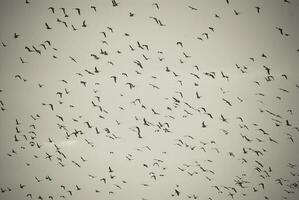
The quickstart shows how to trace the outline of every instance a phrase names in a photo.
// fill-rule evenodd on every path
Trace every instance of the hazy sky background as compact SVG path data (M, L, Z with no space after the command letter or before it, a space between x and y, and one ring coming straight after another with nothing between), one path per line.
M248 1L230 0L228 5L225 0L188 0L184 1L164 0L155 1L119 0L117 6L106 0L90 1L65 0L61 1L13 0L0 0L0 7L0 109L0 199L44 199L83 199L214 199L245 199L298 199L299 169L298 145L299 53L299 1L292 0L288 3L282 0ZM243 188L236 184L237 179L244 181ZM160 26L151 16L162 22L166 26ZM273 81L266 81L265 76L273 76ZM140 130L142 138L138 138L136 125ZM221 116L228 119L226 123L221 120ZM263 155L258 155L253 151L261 151ZM72 132L81 131L76 137ZM137 65L136 61L141 62L142 68ZM51 160L47 159L47 154L52 155ZM106 51L107 55L101 54L101 50ZM131 90L128 83L135 85ZM87 27L81 27L84 20ZM222 100L229 100L231 106ZM80 8L80 16L75 8ZM55 8L53 14L49 7ZM90 6L96 6L95 12ZM115 83L111 75L117 78ZM208 127L202 127L203 121ZM277 28L282 28L282 35ZM228 80L221 75L228 75ZM268 75L265 67L270 69ZM91 54L100 57L95 59ZM61 8L65 8L66 16ZM49 104L54 106L53 112ZM51 29L47 29L46 22Z

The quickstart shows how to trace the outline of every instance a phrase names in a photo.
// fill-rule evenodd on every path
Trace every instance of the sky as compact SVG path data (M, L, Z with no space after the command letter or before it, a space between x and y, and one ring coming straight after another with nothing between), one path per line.
M20 0L0 0L0 171L0 199L122 199L158 200L171 199L245 199L298 199L299 172L298 168L299 98L299 27L297 21L299 17L299 1L267 0L261 1L227 0L164 0L154 1L120 0L113 2L109 0L89 0L85 1L71 0L54 1Z

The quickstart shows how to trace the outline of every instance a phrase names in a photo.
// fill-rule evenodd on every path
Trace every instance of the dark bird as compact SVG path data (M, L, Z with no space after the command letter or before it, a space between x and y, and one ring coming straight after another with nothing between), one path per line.
M129 85L129 88L132 89L136 86L132 84L133 83L128 82L124 85Z
M72 191L70 190L66 191L68 192L71 197L72 195Z
M76 162L72 160L72 164L73 162L77 167L81 168L81 166Z
M284 29L280 27L276 27L276 29L281 33L279 34L284 35L283 30Z
M138 126L134 127L138 130L137 131L138 138L142 138L142 136L140 134L141 132L139 127Z
M209 37L208 33L202 33L202 35L206 36L206 39L210 38Z
M176 189L175 188L175 192L178 197L180 194L180 192Z
M85 86L83 87L86 87L87 82L85 81L80 81L81 84Z
M108 167L109 173L113 173L114 172L110 166Z
M227 81L229 81L229 77L226 75L221 71L221 73L222 77L227 79Z
M209 28L213 33L215 29L213 27L209 27Z
M45 49L43 50L47 50L46 45L44 44L40 44L40 46L41 46Z
M64 121L62 116L56 115L56 117L57 117L62 121Z
M150 83L149 85L153 87L155 89L161 89L159 87L155 85Z
M225 118L224 117L221 113L221 119L222 121L227 123L227 119Z
M191 6L187 6L192 10L199 10L196 8Z
M73 62L77 63L76 59L70 56L69 57Z
M76 190L78 190L78 191L82 189L83 188L80 188L77 184L76 186Z
M154 19L157 24L159 24L159 19L155 17L150 17L148 18Z
M88 160L84 159L81 155L80 157L83 162L86 162Z
M158 3L153 3L152 5L156 7L158 10L159 8L159 7Z
M235 15L237 16L241 13L235 10L233 10Z
M212 120L213 118L213 117L211 113L205 112L204 114L208 115Z
M21 76L18 74L14 76L16 77L14 78L20 78L18 79L22 80Z
M81 11L80 8L73 8L77 11L78 15L81 15Z
M115 84L117 81L117 77L115 76L110 76L110 78L112 78Z
M188 55L184 52L183 51L183 54L185 57L186 58L192 57Z
M103 181L106 185L106 178L101 178L100 181Z
M48 154L50 153L46 153L46 159L49 159L51 162L53 155Z
M106 33L103 31L99 33L102 33L105 38L107 37Z
M282 74L281 76L285 78L287 80L288 79L286 74Z
M54 15L55 12L54 7L49 7L48 10L52 10L51 11Z
M47 30L51 30L52 29L47 23L46 21L45 25L47 29Z
M118 5L119 3L114 0L112 0L112 3L113 7L119 6Z
M85 27L83 28L87 27L86 21L84 20L83 20L82 25L82 27Z
M94 68L94 73L99 73L99 69L98 71L97 67Z
M198 99L202 98L202 95L201 97L197 91L196 92L196 98Z
M53 104L48 104L50 107L53 112L54 110Z
M41 50L37 49L33 44L32 46L33 48L35 52L36 52L41 55Z
M107 27L108 30L112 33L113 33L113 29L111 27Z
M88 128L92 128L92 127L88 121L85 121L87 122L83 122L87 125Z
M1 42L1 43L3 47L7 47L7 45L3 42Z
M255 7L257 11L257 13L260 13L260 7L256 6Z
M45 43L46 43L50 46L51 46L51 42L48 40L46 40Z
M65 17L69 17L66 13L66 9L64 8L58 8L62 10Z
M19 57L20 60L22 64L29 63L25 61L24 61L22 57Z
M270 68L264 65L263 66L263 67L266 71L269 76L270 74Z
M94 54L90 54L90 56L94 57L94 59L98 60L100 57Z
M232 104L227 100L223 98L221 99L230 106L232 106Z
M96 6L91 6L91 7L96 13Z
M181 46L182 48L183 46L182 41L181 43L179 40L176 44Z
M137 41L137 44L139 48L143 49L143 46L141 45L139 41Z
M16 33L14 33L14 38L17 39L20 35Z

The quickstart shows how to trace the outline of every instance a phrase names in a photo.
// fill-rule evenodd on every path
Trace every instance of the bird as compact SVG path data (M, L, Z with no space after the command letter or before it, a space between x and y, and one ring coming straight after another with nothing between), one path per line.
M14 38L16 39L20 37L20 34L14 33Z
M152 5L155 6L159 11L159 7L158 3L153 3Z
M87 26L86 22L87 21L83 20L82 25L82 27L86 28Z
M90 8L94 10L96 13L97 9L96 11L96 6L92 6L94 5L90 6Z
M255 6L255 7L257 11L257 13L260 13L260 7L259 6Z
M81 9L79 8L74 8L77 12L80 17L81 14Z
M222 18L217 14L215 14L213 15L217 18Z
M81 165L80 165L76 162L72 160L72 163L76 165L77 167L81 168Z
M175 192L178 197L180 194L180 192L176 189L175 188Z
M205 32L201 34L203 35L207 38L205 39L209 39L209 37L208 33Z
M237 16L241 13L235 10L233 10L235 15Z
M232 106L232 105L229 101L224 98L221 99L230 106Z
M25 61L24 60L22 57L19 57L20 60L22 64L29 63Z
M55 11L54 6L53 8L52 6L47 9L50 10L54 15Z
M81 155L80 157L83 162L86 162L88 160L84 159Z
M192 10L199 10L196 8L191 6L187 6Z
M128 82L125 84L130 86L128 87L131 89L132 89L136 86L132 83Z
M112 33L113 33L113 29L111 27L107 27L108 30Z
M100 181L103 181L106 185L106 178L101 178Z
M46 21L45 25L47 30L51 30L52 29L47 23Z
M118 5L119 3L114 0L112 0L112 3L113 7L119 6Z
M142 137L140 133L141 133L141 131L139 127L138 126L134 127L136 128L137 132L138 139L139 137L141 140Z
M266 71L269 76L270 74L270 68L264 65L263 66L263 67Z
M1 43L3 47L8 47L6 46L8 45L3 42L1 42Z
M78 190L78 191L82 189L83 188L80 188L77 184L76 186L76 190Z
M74 58L70 56L69 57L73 62L77 63L77 60Z
M224 118L224 117L221 113L221 120L224 122L228 123L226 118Z

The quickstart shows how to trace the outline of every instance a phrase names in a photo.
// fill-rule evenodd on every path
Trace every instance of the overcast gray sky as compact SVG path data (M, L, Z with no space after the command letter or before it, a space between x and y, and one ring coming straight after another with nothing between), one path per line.
M298 149L299 47L298 26L299 12L299 2L294 0L287 1L279 0L268 1L222 0L162 0L156 1L118 0L114 2L106 0L91 1L65 0L61 1L13 0L0 0L0 7L0 117L0 199L87 199L214 199L294 199L298 199L299 169Z

